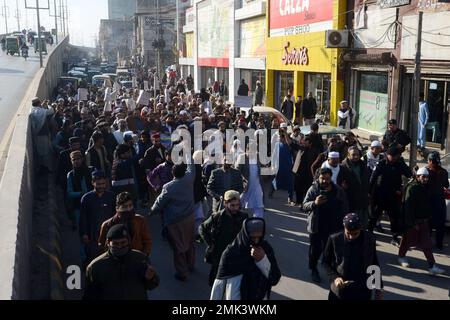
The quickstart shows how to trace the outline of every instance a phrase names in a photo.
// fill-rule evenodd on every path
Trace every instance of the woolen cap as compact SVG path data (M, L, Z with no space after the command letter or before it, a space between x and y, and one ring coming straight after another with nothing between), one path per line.
M119 225L114 225L114 226L110 228L107 234L107 240L119 240L125 238L129 238L129 234L128 230L126 226L122 224L117 224Z

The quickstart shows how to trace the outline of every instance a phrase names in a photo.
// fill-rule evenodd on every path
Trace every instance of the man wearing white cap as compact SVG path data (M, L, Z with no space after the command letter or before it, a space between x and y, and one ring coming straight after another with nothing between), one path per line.
M327 168L331 170L332 172L332 182L346 189L349 179L349 175L347 170L340 165L340 156L339 152L338 152L333 151L328 153L328 159L322 164L321 168ZM316 171L316 178L318 177Z
M351 127L354 115L354 111L353 110L349 105L347 101L342 101L340 104L340 108L338 112L338 123L340 128L347 129L351 129Z
M409 263L406 257L406 254L409 248L416 247L422 250L427 260L429 267L428 271L432 275L437 275L445 272L437 266L432 251L432 243L429 230L429 221L431 217L431 212L428 181L429 181L429 171L425 168L420 168L417 172L415 180L406 186L406 194L404 199L405 227L405 233L402 237L399 250L399 263L405 268L409 267Z
M375 170L377 164L381 161L385 159L385 153L382 152L382 144L378 140L371 142L370 150L368 150L366 155L364 156L364 160L367 164L367 168L368 166L372 172Z

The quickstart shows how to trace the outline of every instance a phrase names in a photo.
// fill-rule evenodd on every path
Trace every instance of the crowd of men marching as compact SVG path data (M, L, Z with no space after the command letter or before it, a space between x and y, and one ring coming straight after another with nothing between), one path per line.
M247 114L231 106L212 90L203 89L198 93L192 90L192 79L175 81L172 77L158 90L144 90L145 70L140 69L133 89L121 88L119 79L110 87L85 86L81 91L68 86L59 88L55 102L34 99L30 118L40 171L54 171L52 160L55 153L58 159L54 176L59 187L64 191L66 209L73 227L80 235L80 255L86 269L85 299L147 299L147 291L159 286L159 277L150 262L153 240L146 219L136 211L162 215L163 237L172 247L176 279L185 282L195 267L195 241L207 244L205 261L211 265L210 277L211 299L260 300L270 297L271 288L279 282L281 275L273 248L264 238L267 227L264 218L266 205L275 192L287 191L287 202L308 215L308 231L310 235L309 265L313 282L321 282L318 266L320 257L330 279L330 299L362 299L381 298L381 288L367 288L367 267L378 264L374 230L384 231L379 223L384 213L389 217L393 244L399 246L399 264L408 268L406 254L409 248L417 247L423 250L429 265L429 272L434 275L444 273L433 260L431 231L436 230L436 248L443 249L445 208L444 190L449 187L447 171L441 167L438 153L431 153L426 167L412 171L401 156L410 140L392 119L382 141L373 141L367 153L351 132L342 137L331 137L325 146L316 123L311 122L311 132L304 134L297 125L289 134L287 124L252 110ZM173 148L187 142L171 138L176 129L185 129L194 137L195 125L201 125L202 132L211 131L225 136L227 130L255 130L256 134L243 143L238 140L223 144L224 161L215 161L217 155L196 151L182 163L173 163ZM278 169L270 175L262 175L261 171L271 165L261 164L250 146L261 144L260 135L271 131L276 133L276 143L267 145L270 156L278 161Z

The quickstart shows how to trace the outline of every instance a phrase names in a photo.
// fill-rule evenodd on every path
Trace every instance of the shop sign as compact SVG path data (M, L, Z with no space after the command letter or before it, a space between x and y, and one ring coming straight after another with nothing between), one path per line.
M401 6L410 4L410 0L378 0L378 6L381 8L389 8Z
M304 47L298 49L294 48L289 53L290 42L287 42L284 47L284 53L282 59L283 63L286 65L309 65L308 48Z
M315 32L325 31L333 28L333 12L334 0L273 0L269 2L270 9L269 19L270 37L285 36L299 34L305 34Z
M450 3L447 2L449 1L429 0L419 0L417 6L417 11L431 12L448 11L450 10Z

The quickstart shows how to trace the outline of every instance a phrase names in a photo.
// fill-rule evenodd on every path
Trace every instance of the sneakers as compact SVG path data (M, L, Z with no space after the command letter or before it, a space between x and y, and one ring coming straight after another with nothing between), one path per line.
M398 238L394 238L391 240L391 244L397 247L400 247L400 240Z
M311 275L312 281L316 283L320 283L321 282L321 278L319 273L317 269L313 269L311 273Z
M398 261L402 267L407 268L409 267L409 263L406 257L400 257L399 256Z
M439 275L444 273L445 272L444 270L440 268L435 264L432 268L428 269L429 273L432 275Z

